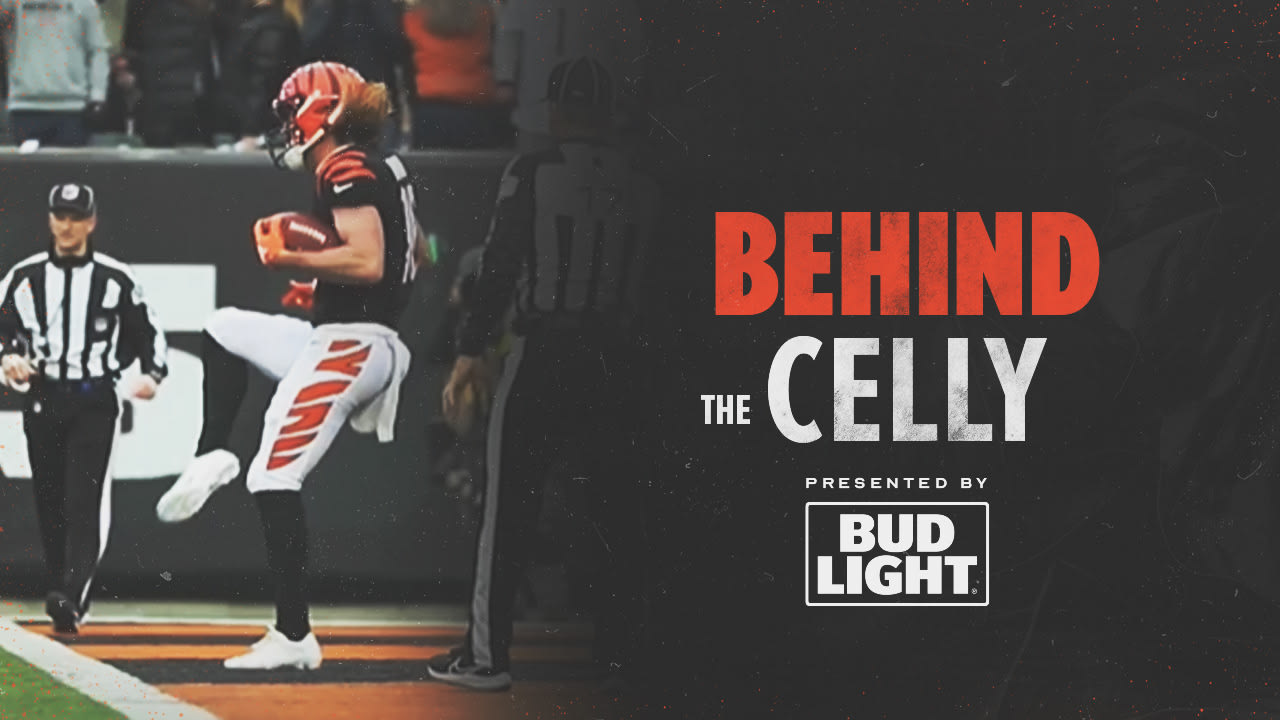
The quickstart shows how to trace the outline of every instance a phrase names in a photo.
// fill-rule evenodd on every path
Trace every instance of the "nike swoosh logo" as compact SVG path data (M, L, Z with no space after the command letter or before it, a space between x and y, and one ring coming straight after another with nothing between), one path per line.
M339 194L346 191L352 187L353 183L348 182L344 184L336 185L333 187L335 194Z

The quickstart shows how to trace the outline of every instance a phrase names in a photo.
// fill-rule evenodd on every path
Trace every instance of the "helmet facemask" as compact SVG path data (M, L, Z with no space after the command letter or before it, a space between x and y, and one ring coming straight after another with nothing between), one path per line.
M360 74L345 65L328 62L315 62L298 68L283 83L272 108L281 125L267 136L267 146L274 163L279 167L297 170L306 170L306 153L319 141L333 130L345 111L347 91L364 81Z
M339 96L313 92L309 97L296 96L285 99L277 99L273 104L273 110L281 124L266 136L266 147L276 167L293 170L305 170L305 153L328 133L334 122L341 116L343 105Z

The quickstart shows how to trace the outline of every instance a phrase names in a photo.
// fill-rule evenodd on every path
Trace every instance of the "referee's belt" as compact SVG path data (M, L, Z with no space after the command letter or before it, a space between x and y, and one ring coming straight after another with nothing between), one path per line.
M115 379L104 375L104 377L76 380L60 380L41 377L34 385L42 390L65 393L88 393L114 389Z

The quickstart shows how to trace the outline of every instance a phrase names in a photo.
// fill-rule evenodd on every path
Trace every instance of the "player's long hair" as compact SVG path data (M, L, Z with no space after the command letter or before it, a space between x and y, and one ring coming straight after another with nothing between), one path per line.
M338 141L367 145L377 144L381 138L385 123L390 114L390 99L387 87L382 83L370 83L366 82L348 89L344 98L345 108L333 127L333 132Z
M283 0L282 5L282 9L284 13L297 27L301 26L305 12L303 0Z

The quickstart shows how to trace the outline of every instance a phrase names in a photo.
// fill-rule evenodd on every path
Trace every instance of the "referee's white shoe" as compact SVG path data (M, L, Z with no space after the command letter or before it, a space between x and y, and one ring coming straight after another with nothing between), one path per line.
M223 664L226 669L247 670L268 670L286 668L309 670L319 669L322 661L321 649L315 636L312 632L300 641L291 641L283 634L273 627L268 627L266 636L251 646L247 653L225 660Z
M173 485L159 500L156 507L156 514L161 521L172 523L186 520L199 511L214 492L236 478L240 471L240 462L234 454L224 449L217 449L194 458Z

